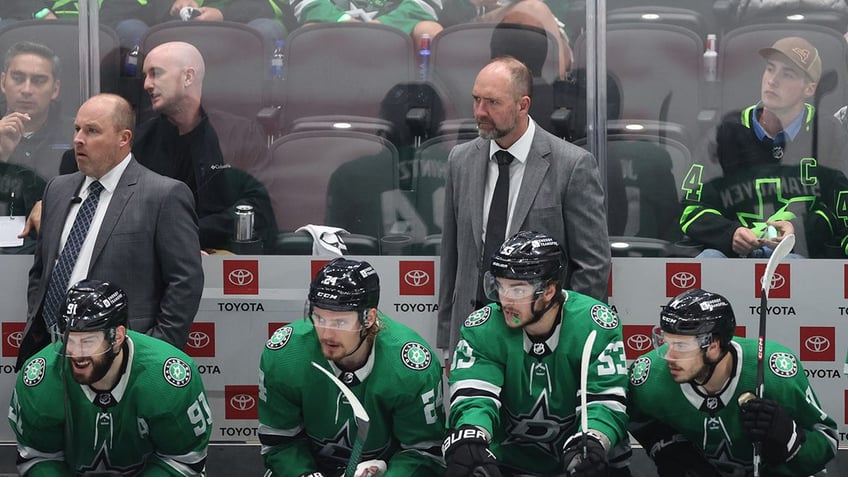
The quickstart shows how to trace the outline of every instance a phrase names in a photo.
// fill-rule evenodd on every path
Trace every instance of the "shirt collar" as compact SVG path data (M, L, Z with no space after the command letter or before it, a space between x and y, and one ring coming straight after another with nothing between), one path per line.
M111 193L116 189L118 183L132 156L129 152L123 160L100 178L96 179L86 176L83 185L82 190L88 190L89 185L96 180L99 181L105 190Z
M795 139L803 124L804 118L807 112L806 106L801 112L789 125L785 126L778 134L783 133L790 141ZM762 103L758 102L756 106L752 111L752 120L753 128L758 139L762 141L765 137L769 137L759 121L757 113L762 107Z

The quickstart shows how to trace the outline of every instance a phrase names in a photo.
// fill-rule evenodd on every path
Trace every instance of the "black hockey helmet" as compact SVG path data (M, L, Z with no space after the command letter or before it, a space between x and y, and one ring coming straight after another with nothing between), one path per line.
M722 348L728 344L734 335L736 326L735 316L731 304L724 296L696 288L685 291L672 299L661 311L660 327L665 332L682 335L700 336L705 335L717 335ZM704 342L706 346L710 342Z
M310 285L308 300L310 311L312 306L317 306L324 309L336 311L365 311L369 309L378 307L380 292L379 278L375 270L368 262L336 258L327 264L317 273L315 278Z
M68 332L77 332L103 331L106 339L111 343L115 343L116 329L119 325L126 327L128 322L127 299L125 292L120 288L107 282L89 279L84 279L71 287L68 291L65 299L61 306L58 324L64 338L56 344L67 341ZM59 351L64 354L63 345Z
M554 239L544 234L531 231L520 231L505 241L492 259L489 269L493 277L520 280L548 282L554 280L561 284L563 274L565 270L563 252L558 242Z

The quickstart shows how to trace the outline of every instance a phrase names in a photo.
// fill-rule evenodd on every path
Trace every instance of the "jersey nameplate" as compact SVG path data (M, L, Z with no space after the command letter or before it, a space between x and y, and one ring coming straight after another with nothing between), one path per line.
M769 366L773 373L779 377L788 378L796 375L798 367L795 357L792 354L784 352L776 352L771 355L769 359Z
M267 349L276 350L280 349L286 345L290 338L292 334L293 330L290 326L283 326L285 327L278 328L268 340L267 339L266 345Z
M404 345L401 351L401 357L405 366L416 371L426 369L430 364L432 359L431 354L427 348L419 343L413 342L409 342Z
M44 378L46 366L46 361L44 357L40 357L31 361L26 366L22 377L24 385L31 387L38 385Z
M593 320L600 326L605 329L615 329L618 325L618 317L614 312L605 306L601 305L594 305L591 309L590 313Z
M466 319L464 323L464 327L471 327L478 326L484 323L489 319L491 312L491 308L488 306L477 310L470 314Z

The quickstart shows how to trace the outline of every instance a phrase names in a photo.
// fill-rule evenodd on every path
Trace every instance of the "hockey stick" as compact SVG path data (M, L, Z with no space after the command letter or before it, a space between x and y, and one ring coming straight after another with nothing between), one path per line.
M587 387L588 375L590 356L596 337L597 331L593 329L589 334L583 348L581 361L580 388L581 410L581 425L582 433L583 459L587 459L588 449L588 439L587 435L588 419L587 404L588 406Z
M351 451L351 455L343 477L353 477L360 459L367 436L370 423L370 419L366 411L361 403L351 390L330 372L313 361L311 364L325 374L339 389L348 401L352 408L356 420L357 428L356 436Z
M782 239L775 248L767 264L761 280L761 298L759 320L757 359L757 370L755 396L748 392L739 395L738 402L740 406L749 400L757 397L762 398L764 390L764 351L766 331L766 320L768 296L776 269L780 261L790 253L795 243L795 234L789 234ZM759 477L761 453L760 443L754 443L753 465L754 477Z

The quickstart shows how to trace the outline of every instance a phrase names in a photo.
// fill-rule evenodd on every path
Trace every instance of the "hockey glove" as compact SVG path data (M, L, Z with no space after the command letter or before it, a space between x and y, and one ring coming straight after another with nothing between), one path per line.
M571 436L566 442L563 449L563 456L564 470L568 475L576 477L599 477L608 475L608 469L607 452L601 441L595 436L590 433L586 434L586 451L584 459L584 445L583 433L578 433Z
M702 452L687 441L679 441L666 444L661 442L654 446L659 449L650 454L656 466L659 477L722 477L719 472L705 457Z
M447 470L445 477L466 477L474 475L485 475L489 477L502 477L494 454L489 449L488 437L483 430L471 425L463 425L458 429L451 431L445 439L442 446L442 451L446 462Z
M794 456L806 439L806 434L787 413L783 406L771 399L753 398L740 406L743 432L752 441L762 443L762 456L764 461L770 464L778 464L786 462Z
M385 461L381 460L367 460L359 463L354 473L354 477L381 477L386 472L387 466Z

